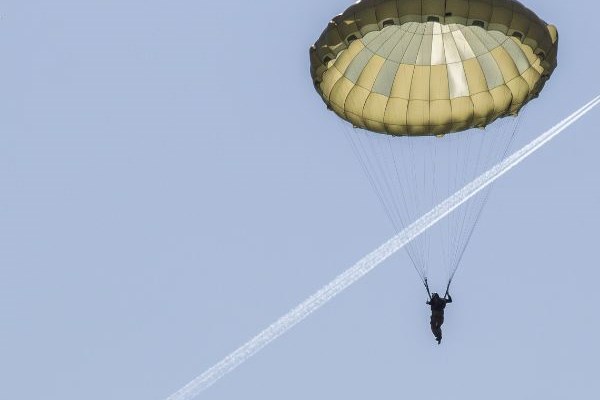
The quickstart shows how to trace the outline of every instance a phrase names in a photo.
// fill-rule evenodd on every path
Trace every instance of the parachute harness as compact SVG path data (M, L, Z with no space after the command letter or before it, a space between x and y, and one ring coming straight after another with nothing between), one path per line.
M431 292L429 287L427 278L425 278L423 282L427 292L429 299L432 300L432 297ZM444 298L447 298L449 294L449 290L451 285L451 281L449 281L447 285L446 290L444 296Z

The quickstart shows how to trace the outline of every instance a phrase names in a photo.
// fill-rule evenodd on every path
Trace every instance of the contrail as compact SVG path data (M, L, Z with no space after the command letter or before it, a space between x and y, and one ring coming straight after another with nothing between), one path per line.
M354 265L250 340L175 393L168 397L167 400L190 400L216 382L277 338L286 332L372 270L407 244L517 165L591 110L600 103L600 95L519 150L481 175L461 189L395 236L359 261Z

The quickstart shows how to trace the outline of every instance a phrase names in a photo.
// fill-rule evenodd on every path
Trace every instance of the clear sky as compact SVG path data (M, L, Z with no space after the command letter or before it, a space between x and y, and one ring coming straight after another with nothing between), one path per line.
M332 16L349 6L348 0L256 1L55 0L4 1L0 9L0 398L63 400L162 399L216 362L394 233L343 134L342 125L326 110L312 86L308 69L308 49ZM423 288L406 255L401 253L202 395L207 399L430 399L543 399L594 398L600 390L597 292L600 279L597 256L600 217L599 138L600 109L595 111L498 182L454 284L455 304L448 308L442 347L435 344L430 332ZM526 0L526 4L560 29L559 66L540 98L531 104L521 131L525 140L544 130L600 92L596 15L600 14L599 2Z

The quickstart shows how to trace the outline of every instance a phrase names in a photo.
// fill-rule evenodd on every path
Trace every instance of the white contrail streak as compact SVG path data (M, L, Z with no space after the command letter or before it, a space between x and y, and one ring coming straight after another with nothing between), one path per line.
M167 400L190 400L251 357L271 342L286 332L351 285L363 277L396 252L407 244L517 165L600 103L600 95L593 100L516 152L484 173L440 204L340 275L332 281L232 353L197 377L181 389L167 398Z

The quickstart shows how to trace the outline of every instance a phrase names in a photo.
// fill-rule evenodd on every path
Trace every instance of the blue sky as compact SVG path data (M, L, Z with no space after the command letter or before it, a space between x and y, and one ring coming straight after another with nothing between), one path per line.
M108 1L7 1L0 8L0 317L0 399L162 399L227 354L394 233L335 119L325 108L310 83L307 50L331 17L349 5L345 0L289 2ZM597 364L600 353L596 299L599 277L597 257L600 193L598 161L600 111L593 112L498 183L454 284L455 303L448 309L443 347L432 341L422 287L405 253L397 256L202 395L207 399L405 398L424 399L588 398L598 393ZM595 16L600 10L596 1L555 2L527 0L526 4L560 29L559 66L540 98L531 104L521 130L524 139L543 131L600 92Z

